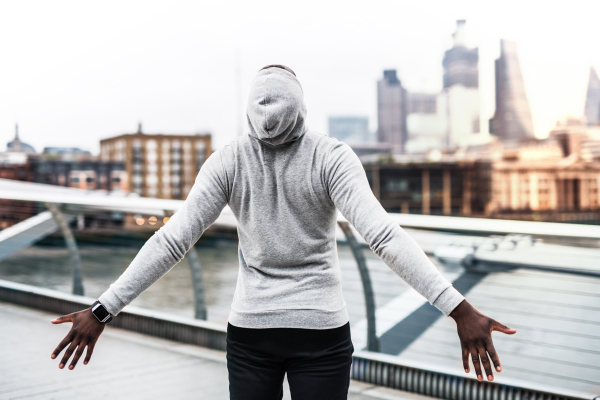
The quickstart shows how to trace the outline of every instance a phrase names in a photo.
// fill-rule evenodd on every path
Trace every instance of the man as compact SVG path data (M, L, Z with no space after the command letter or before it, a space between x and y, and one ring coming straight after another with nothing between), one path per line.
M201 168L195 184L181 209L143 247L126 271L99 299L92 308L59 318L52 323L74 322L72 329L51 355L54 359L69 344L58 368L63 368L74 353L69 369L73 369L87 346L84 364L89 362L96 342L104 327L103 321L114 316L179 262L228 203L238 221L240 272L229 319L227 338L227 359L231 399L281 399L283 377L287 373L293 399L346 399L348 389L352 347L346 305L342 296L340 268L338 264L335 231L338 210L353 224L376 254L395 272L442 312L456 320L465 371L469 373L469 354L479 380L483 380L482 363L487 379L493 380L492 363L498 372L502 369L491 339L491 331L496 330L510 334L514 331L477 312L435 268L412 238L390 219L372 193L360 161L347 145L308 129L305 123L306 112L301 85L292 70L280 65L271 65L261 69L252 83L247 110L250 133L232 142L212 155Z

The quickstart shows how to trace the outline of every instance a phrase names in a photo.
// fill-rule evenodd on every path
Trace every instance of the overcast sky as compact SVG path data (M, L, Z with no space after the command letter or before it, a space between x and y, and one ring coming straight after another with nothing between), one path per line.
M596 0L559 2L543 2L539 0L499 1L295 1L98 1L25 1L0 2L0 151L14 135L14 124L18 121L22 139L40 150L45 146L76 146L98 152L98 139L135 131L140 121L146 133L184 133L211 132L216 148L237 137L239 115L244 113L248 87L256 71L266 64L283 63L294 69L304 88L308 111L308 123L312 129L326 133L328 115L368 115L372 129L376 130L376 83L384 69L395 68L407 90L436 93L442 89L442 53L451 46L456 19L467 19L468 44L479 47L480 90L483 122L494 114L494 59L499 56L499 39L516 40L537 137L544 137L560 117L582 115L590 65L600 69L600 2ZM237 95L238 79L241 83L241 94Z

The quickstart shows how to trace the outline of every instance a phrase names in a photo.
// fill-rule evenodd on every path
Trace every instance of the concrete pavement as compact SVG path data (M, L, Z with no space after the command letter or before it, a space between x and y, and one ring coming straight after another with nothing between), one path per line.
M132 399L228 399L228 383L224 353L146 336L107 326L96 347L91 362L86 366L82 364L83 356L74 371L58 369L59 360L52 360L49 355L70 328L70 324L54 326L50 322L56 315L0 302L0 400L9 399ZM349 400L398 399L420 400L425 397L388 389L374 387L357 382L351 382ZM288 386L284 398L290 399Z

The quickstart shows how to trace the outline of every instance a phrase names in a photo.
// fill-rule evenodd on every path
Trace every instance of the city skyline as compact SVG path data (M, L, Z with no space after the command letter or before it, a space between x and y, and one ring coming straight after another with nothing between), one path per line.
M449 47L457 19L467 19L469 46L480 48L481 121L494 116L494 61L499 55L499 40L505 38L517 42L526 91L531 106L536 137L545 137L559 118L582 115L590 66L600 67L600 52L589 51L598 47L589 4L574 1L568 11L540 10L534 4L505 5L491 9L475 2L435 3L435 7L401 2L373 2L368 9L355 10L334 2L320 6L310 3L293 11L296 19L283 18L290 9L277 3L234 4L239 13L230 14L231 6L185 2L163 3L130 3L119 5L109 2L102 10L76 2L53 6L40 2L2 5L0 49L7 60L0 68L0 142L4 144L13 138L15 122L21 126L21 139L39 149L50 145L82 147L98 154L99 139L134 131L139 121L149 133L169 132L190 134L211 131L216 149L237 136L240 105L236 96L236 48L240 56L242 104L250 82L257 69L273 61L291 65L298 75L306 94L309 127L326 134L328 115L364 115L369 117L372 132L376 127L376 83L384 69L397 69L399 78L410 92L434 93L442 89L442 57ZM555 22L560 19L561 31L555 30ZM508 10L520 9L519 15Z

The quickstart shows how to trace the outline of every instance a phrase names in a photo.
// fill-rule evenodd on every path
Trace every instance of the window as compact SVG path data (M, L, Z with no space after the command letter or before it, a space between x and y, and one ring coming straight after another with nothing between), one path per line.
M408 189L408 180L404 179L400 179L402 180L391 180L387 182L387 190L390 191L407 191Z
M146 148L149 152L150 151L156 150L157 146L157 144L155 140L148 140L146 143Z
M476 133L474 134L480 133L480 120L478 115L477 117L473 119L472 124L472 133Z

